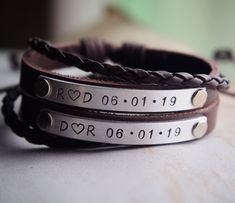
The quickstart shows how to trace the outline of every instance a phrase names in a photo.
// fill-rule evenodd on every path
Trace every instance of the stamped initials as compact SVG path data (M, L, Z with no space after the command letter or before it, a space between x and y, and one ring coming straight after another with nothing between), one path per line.
M70 126L74 133L76 133L78 135L85 131L85 133L88 137L90 135L95 136L94 132L95 128L94 125L86 125L82 123L78 123L74 122L70 125L66 121L62 120L61 122L60 120L60 126L59 131L61 132L69 130Z
M75 101L79 100L79 98L82 103L87 103L91 101L92 99L92 94L89 92L83 92L77 89L69 89L67 90L62 88L58 88L56 92L56 98L59 100L63 100L68 99L74 102Z

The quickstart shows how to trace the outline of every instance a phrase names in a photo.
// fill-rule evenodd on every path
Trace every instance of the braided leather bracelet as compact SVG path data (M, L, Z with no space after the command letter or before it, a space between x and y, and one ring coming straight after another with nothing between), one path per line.
M150 145L183 142L197 139L211 132L215 125L216 115L219 101L217 90L223 91L228 88L229 82L224 78L220 76L219 70L212 62L196 56L163 50L151 50L138 45L126 44L120 47L116 47L107 43L97 40L86 39L77 44L53 47L41 39L34 38L29 41L30 46L37 52L30 50L25 53L22 60L20 87L16 87L10 90L4 99L3 112L7 124L18 134L34 144L43 144L53 147L65 147L102 146L106 144L145 145ZM94 73L84 77L67 75L61 73L60 69L66 66L76 66L83 71ZM14 101L22 93L21 109L19 118L13 110ZM106 59L110 60L115 64L105 63Z

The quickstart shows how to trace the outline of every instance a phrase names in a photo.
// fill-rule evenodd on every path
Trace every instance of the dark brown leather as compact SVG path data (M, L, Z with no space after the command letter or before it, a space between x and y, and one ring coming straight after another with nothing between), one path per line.
M134 50L138 48L125 44L121 48L114 51L109 52L109 56L105 51L101 51L103 48L95 48L91 49L91 45L83 45L89 43L82 41L82 44L68 45L63 47L64 50L77 54L81 54L96 59L104 60L106 53L108 58L125 65L131 65L139 67L142 63L142 69L146 68L156 70L156 69L163 70L160 75L164 80L171 81L171 78L168 73L163 71L181 72L179 80L183 80L185 78L190 79L192 74L205 74L212 76L219 76L219 69L211 62L195 56L162 50L153 50L149 49L147 50L141 47L136 52L132 51L130 47ZM21 85L22 89L32 95L33 95L33 84L35 83L35 79L41 74L59 79L87 84L102 85L114 87L120 87L151 89L178 89L184 87L171 84L171 85L159 82L158 84L141 84L125 81L115 80L109 77L101 77L98 75L94 75L88 78L84 77L68 76L50 72L53 69L64 67L65 65L54 60L52 60L34 51L30 50L24 54L22 61L21 78ZM190 83L194 82L197 83L197 79L189 80ZM142 54L144 57L138 56ZM187 84L186 80L183 84ZM99 43L95 42L96 46ZM213 84L213 81L208 82ZM98 50L95 52L91 50ZM144 49L146 51L140 51ZM205 78L205 75L202 77Z
M177 86L180 87L200 87L215 88L221 91L227 89L229 85L229 81L220 76L218 68L211 62L202 58L192 55L185 54L163 50L155 50L147 49L144 47L131 44L125 44L121 47L115 47L109 44L95 40L85 40L85 44L82 40L81 45L64 46L59 48L51 46L43 40L36 38L32 38L29 43L33 49L51 59L54 61L58 61L69 66L75 66L82 70L109 77L117 78L127 82L165 86L173 88ZM102 61L105 59L109 59L119 64L109 64ZM132 67L124 67L127 65Z

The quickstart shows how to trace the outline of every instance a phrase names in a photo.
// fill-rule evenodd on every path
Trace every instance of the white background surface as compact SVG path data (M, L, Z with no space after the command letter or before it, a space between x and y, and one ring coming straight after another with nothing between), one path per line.
M35 146L28 143L23 139L16 136L5 125L0 116L0 203L13 202L39 202L132 202L136 203L141 202L189 202L194 203L198 202L217 203L235 202L235 130L234 126L235 104L235 99L223 95L221 102L217 125L216 129L208 136L201 140L188 143L161 146L110 150L86 151L77 150L73 151L57 151L41 146ZM15 80L16 76L3 76L4 69L3 60L0 59L1 63L0 85Z

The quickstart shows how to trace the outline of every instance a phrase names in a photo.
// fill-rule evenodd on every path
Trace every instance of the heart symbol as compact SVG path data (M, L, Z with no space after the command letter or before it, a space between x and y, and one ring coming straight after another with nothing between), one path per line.
M68 95L72 101L74 101L79 98L81 94L79 90L77 90L69 89L68 91Z
M76 134L80 134L85 128L84 124L78 123L80 124L76 123L72 123L71 126L71 127Z

